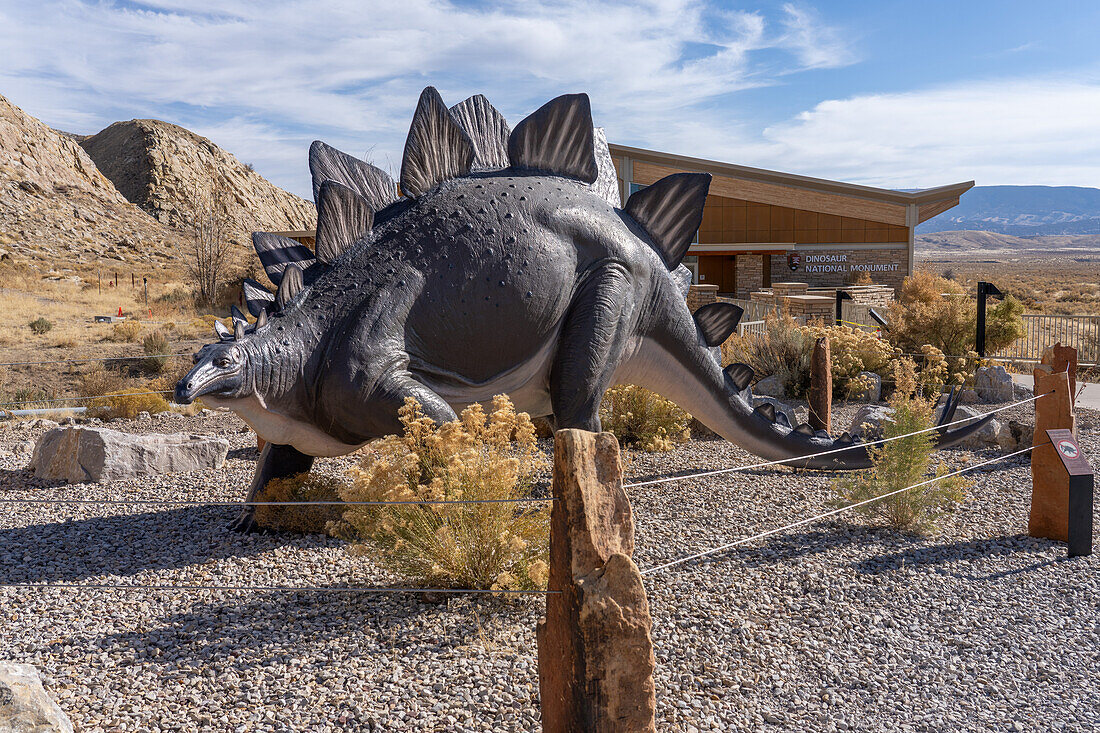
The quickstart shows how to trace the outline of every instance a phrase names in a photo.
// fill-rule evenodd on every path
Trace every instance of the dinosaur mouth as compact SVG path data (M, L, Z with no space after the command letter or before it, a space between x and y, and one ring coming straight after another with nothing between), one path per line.
M231 372L216 371L205 365L201 365L189 373L177 383L174 392L174 400L177 404L186 405L201 397L226 398L233 398L239 386L239 369L235 369Z

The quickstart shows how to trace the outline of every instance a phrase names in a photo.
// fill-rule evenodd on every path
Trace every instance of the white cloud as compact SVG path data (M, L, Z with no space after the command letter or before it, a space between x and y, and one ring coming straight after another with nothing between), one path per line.
M377 159L399 159L409 117L421 87L434 83L450 103L476 92L485 93L513 122L553 95L582 90L590 92L598 122L621 139L653 139L655 130L681 139L702 120L715 119L716 100L735 91L774 82L775 77L802 69L845 64L855 58L808 8L788 6L776 20L757 12L714 9L699 0L655 0L592 3L581 0L512 1L482 8L439 0L316 3L303 0L257 3L246 0L145 0L139 4L113 1L48 0L0 6L0 43L6 61L0 69L0 93L52 125L89 133L117 119L160 116L209 136L279 184L303 194L309 191L304 158L309 141L318 136L357 154L372 146ZM776 50L767 66L754 64L754 52Z
M1034 184L1100 186L1100 137L1097 133L1097 121L1100 117L1100 79L1069 80L1050 78L994 80L959 84L899 94L873 95L825 101L791 120L765 129L762 144L749 150L750 157L781 169L876 185L900 187L924 187L971 179L981 184Z

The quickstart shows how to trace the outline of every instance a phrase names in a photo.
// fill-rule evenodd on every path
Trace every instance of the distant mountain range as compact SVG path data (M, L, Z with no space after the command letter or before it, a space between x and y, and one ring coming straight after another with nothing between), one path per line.
M976 186L962 196L958 206L919 225L917 229L918 234L960 230L978 230L1020 236L1100 234L1100 188L1061 186Z

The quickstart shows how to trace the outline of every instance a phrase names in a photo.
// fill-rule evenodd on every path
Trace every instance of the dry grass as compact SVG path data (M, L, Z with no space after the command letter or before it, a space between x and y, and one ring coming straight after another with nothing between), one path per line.
M978 281L991 281L1004 292L1012 295L1022 302L1028 313L1083 315L1100 315L1100 258L1076 258L1060 257L1047 259L1035 257L1021 257L1005 262L936 259L919 263L918 269L949 277L973 296Z

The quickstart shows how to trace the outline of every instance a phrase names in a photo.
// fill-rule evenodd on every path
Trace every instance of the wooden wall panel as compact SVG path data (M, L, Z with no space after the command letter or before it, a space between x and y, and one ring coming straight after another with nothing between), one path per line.
M790 186L737 179L716 175L712 179L710 191L715 195L773 205L869 220L888 224L905 225L905 206L855 197L821 192ZM665 176L682 171L670 167L639 160L633 160L634 181L643 184L650 184Z

